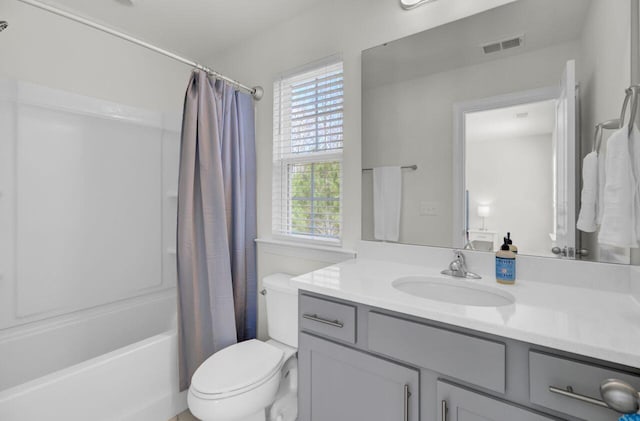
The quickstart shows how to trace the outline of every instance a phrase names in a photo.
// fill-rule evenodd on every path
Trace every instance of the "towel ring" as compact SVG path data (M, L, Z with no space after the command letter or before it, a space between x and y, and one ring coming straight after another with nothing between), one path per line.
M602 138L602 123L600 123L595 126L595 131L593 143L592 148L592 152L598 152L601 144Z
M625 96L620 116L620 120L621 126L624 125L627 107L632 95L633 91L630 87L625 90Z
M629 119L628 126L628 134L631 135L634 125L637 113L639 95L638 90L640 89L640 85L633 85L627 89L625 98L625 102L623 105L623 114L620 122L624 122L624 112L626 111L626 107L630 98L633 98L631 112Z
M620 129L622 127L620 119L612 119L597 124L595 133L592 151L599 152L602 144L604 131L605 129L610 130Z

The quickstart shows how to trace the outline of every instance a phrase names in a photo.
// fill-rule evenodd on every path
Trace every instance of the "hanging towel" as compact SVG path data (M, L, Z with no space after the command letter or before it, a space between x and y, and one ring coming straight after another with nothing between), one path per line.
M377 167L373 169L374 223L374 237L378 240L397 242L399 240L400 220L401 202L402 180L401 167L398 166L394 167Z
M584 232L595 232L597 228L597 220L598 166L598 153L594 151L586 155L583 161L583 169L582 173L583 179L583 186L581 196L581 206L577 224L577 228Z
M599 227L601 225L604 211L604 192L606 181L606 174L605 170L606 162L606 143L603 143L600 150L598 154L598 181L597 204L597 209L596 222Z
M597 262L605 263L630 264L630 249L618 247L602 244L598 244L597 257Z
M627 127L623 127L612 134L607 143L607 152L605 163L606 180L603 201L603 213L602 222L598 238L598 243L620 247L638 248L638 233L637 226L640 222L637 215L640 210L638 194L638 186L634 175L637 164L635 156L632 158L631 152L639 149L632 146L638 142L640 134L635 126L629 137Z
M636 239L638 244L640 245L640 132L636 126L634 125L632 133L628 147L631 158L631 163L633 172L634 188L634 205L635 227Z

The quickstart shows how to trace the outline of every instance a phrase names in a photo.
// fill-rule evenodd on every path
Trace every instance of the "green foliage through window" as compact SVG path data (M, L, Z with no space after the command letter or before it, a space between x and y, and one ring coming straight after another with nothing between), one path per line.
M340 234L340 196L341 181L340 170L340 162L326 162L322 163L296 164L289 165L290 216L291 234L330 238L338 238Z

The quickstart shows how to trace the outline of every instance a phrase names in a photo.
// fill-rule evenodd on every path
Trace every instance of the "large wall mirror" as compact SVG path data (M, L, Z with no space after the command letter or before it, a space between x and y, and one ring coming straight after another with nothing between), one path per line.
M521 254L629 264L635 260L635 250L613 241L603 242L599 230L605 206L605 186L591 181L596 197L585 195L585 204L581 203L583 158L594 149L595 127L602 122L595 173L604 181L608 140L627 126L634 98L630 98L623 123L618 123L627 91L631 84L632 2L627 0L518 0L485 12L370 49L362 53L363 146L362 151L362 238L366 240L495 251L509 231ZM583 230L576 229L581 208L580 218Z

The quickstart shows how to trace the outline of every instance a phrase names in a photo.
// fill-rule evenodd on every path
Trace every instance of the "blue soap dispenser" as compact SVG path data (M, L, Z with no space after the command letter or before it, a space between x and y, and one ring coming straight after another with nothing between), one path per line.
M496 254L496 281L501 284L514 285L516 278L516 254L512 251L510 249L507 238L505 236L504 242L500 249Z

